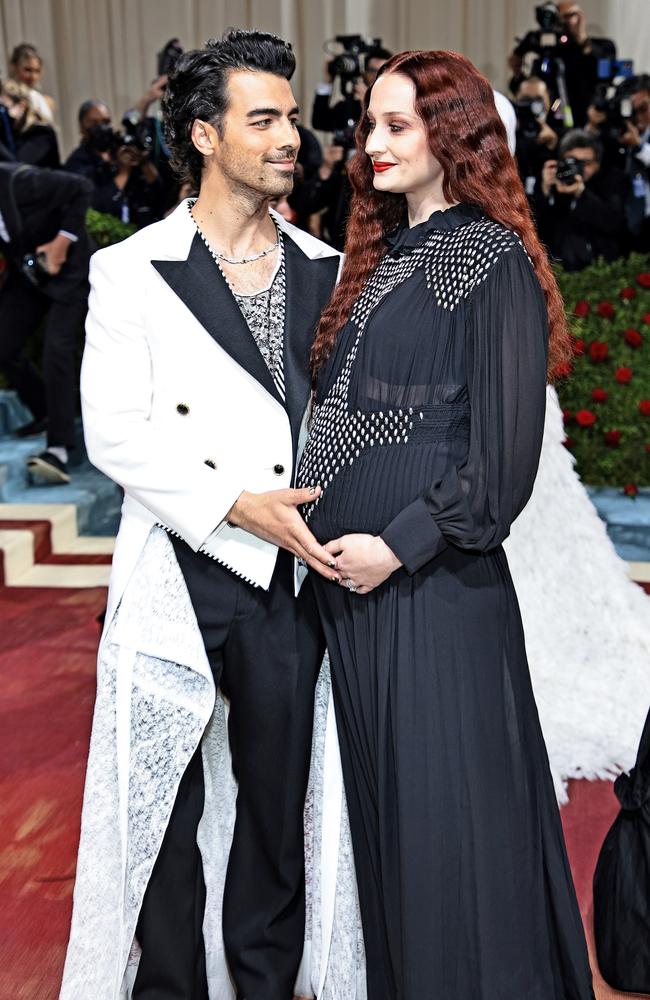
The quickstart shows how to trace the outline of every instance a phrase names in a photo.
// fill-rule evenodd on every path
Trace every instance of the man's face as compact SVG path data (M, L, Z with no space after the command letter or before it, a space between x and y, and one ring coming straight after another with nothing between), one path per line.
M592 149L586 148L577 148L566 151L562 157L572 157L582 162L583 166L583 177L586 182L590 180L599 169L600 165Z
M365 67L363 76L366 87L372 86L375 82L379 69L386 63L387 59L377 58L370 58Z
M650 93L647 91L641 91L631 96L634 122L639 131L644 132L650 125Z
M548 89L545 83L541 80L524 80L518 88L516 96L517 100L530 99L542 99L546 113L547 115L550 108L550 99Z
M111 127L111 117L108 108L102 104L98 104L92 106L85 114L80 124L81 137L87 140L90 130L95 126Z
M297 123L299 112L290 84L285 78L270 73L236 70L229 73L227 83L228 106L220 130L208 124L204 126L212 140L213 155L206 158L206 170L216 169L228 180L231 189L247 189L249 193L266 198L279 198L290 193L292 189L296 158L300 145Z
M579 4L566 2L561 2L557 5L560 16L565 24L567 30L573 37L577 37L580 30L581 22L584 18L584 14Z

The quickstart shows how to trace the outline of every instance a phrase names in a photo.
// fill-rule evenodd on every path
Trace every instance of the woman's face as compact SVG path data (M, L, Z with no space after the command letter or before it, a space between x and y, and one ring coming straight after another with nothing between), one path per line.
M440 184L443 171L441 166L430 150L424 123L417 113L415 107L415 87L411 79L397 72L384 74L374 84L367 113L370 129L364 150L372 160L374 169L374 188L379 191L412 195L425 195L428 189Z
M42 65L40 59L34 55L30 57L26 57L18 62L14 67L14 79L27 85L32 88L36 87L40 80L42 73Z

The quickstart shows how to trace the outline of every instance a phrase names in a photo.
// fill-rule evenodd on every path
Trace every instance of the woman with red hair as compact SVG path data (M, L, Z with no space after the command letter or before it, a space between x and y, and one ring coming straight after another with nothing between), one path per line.
M517 600L501 543L531 494L542 441L547 371L570 354L562 301L535 231L489 84L465 58L448 52L410 52L389 60L368 95L349 172L354 190L343 277L322 319L313 348L314 411L297 485L321 485L321 495L304 510L312 532L328 549L345 585L313 580L327 637L366 951L368 1000L591 1000L593 996L587 953L530 680Z

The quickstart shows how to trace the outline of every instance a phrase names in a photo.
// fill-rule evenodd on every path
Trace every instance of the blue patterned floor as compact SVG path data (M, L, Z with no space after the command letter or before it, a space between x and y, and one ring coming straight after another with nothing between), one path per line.
M0 391L0 503L70 503L76 505L78 530L81 535L116 535L122 498L120 489L91 465L85 452L80 422L77 428L77 445L70 459L71 484L58 486L33 485L25 464L27 457L43 450L46 444L44 436L23 440L16 439L12 434L13 429L30 420L30 414L19 403L12 392Z

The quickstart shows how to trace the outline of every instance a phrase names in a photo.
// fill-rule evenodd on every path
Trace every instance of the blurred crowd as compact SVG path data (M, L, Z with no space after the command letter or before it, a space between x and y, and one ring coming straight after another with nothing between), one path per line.
M31 460L31 472L51 482L68 482L68 449L74 445L75 349L87 299L88 262L92 247L84 223L88 207L140 228L167 215L183 198L195 193L175 180L162 126L160 103L170 71L183 48L173 38L158 55L157 76L145 93L117 118L101 95L89 95L78 110L79 143L65 159L60 156L55 102L40 88L44 62L34 44L19 44L10 55L7 78L0 81L0 248L9 264L0 274L0 370L34 416L18 433L25 436L48 430L48 452ZM536 24L517 42L509 56L510 96L494 93L538 228L551 257L568 270L580 270L601 256L609 261L635 250L650 253L650 76L618 56L614 41L589 35L586 12L576 2L540 3L534 10ZM346 166L355 154L355 132L366 92L391 54L378 39L337 35L312 102L309 127L299 125L301 142L292 194L274 207L290 221L343 250L351 192ZM37 368L27 358L26 347L36 328L45 323L43 364Z

